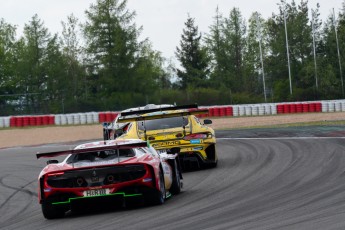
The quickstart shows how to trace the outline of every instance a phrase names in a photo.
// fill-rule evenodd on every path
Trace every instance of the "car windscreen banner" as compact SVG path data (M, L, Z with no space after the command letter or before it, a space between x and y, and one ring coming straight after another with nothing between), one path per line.
M103 151L109 150L124 149L134 148L147 147L148 145L149 144L145 141L139 142L121 141L124 143L120 143L117 141L112 140L112 141L105 142L104 146L91 147L87 148L76 149L59 151L53 152L37 153L36 155L37 159L45 157L54 157L63 155L74 154L78 154L90 152Z
M119 115L122 116L136 115L157 112L167 111L176 110L193 109L197 109L198 107L198 105L196 104L192 104L190 105L172 106L162 107L151 109L138 110L132 111L123 112Z

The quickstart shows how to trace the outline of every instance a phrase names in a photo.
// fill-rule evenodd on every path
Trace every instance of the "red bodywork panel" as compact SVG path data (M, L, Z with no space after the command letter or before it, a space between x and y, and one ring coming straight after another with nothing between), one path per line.
M113 162L109 164L104 164L97 165L97 163L86 166L77 166L72 163L67 163L66 158L63 162L56 164L49 164L42 170L39 176L39 185L38 194L39 202L42 203L42 199L46 199L57 194L73 194L77 197L84 197L83 192L88 190L101 189L109 189L110 193L114 193L124 188L132 186L138 187L141 186L159 190L159 171L161 163L161 157L155 152L151 152L146 149L147 152L144 153L139 156L130 157L127 159L117 162ZM48 183L48 178L58 178L70 173L90 170L96 172L98 169L122 167L120 166L135 167L140 167L145 169L145 174L139 178L133 180L97 186L76 187L70 188L61 188L50 186ZM47 157L52 157L69 154L77 154L97 151L123 149L138 148L143 148L147 147L147 142L128 140L110 140L105 142L104 141L94 142L80 145L75 148L76 149L70 150L46 153L38 153L36 158Z

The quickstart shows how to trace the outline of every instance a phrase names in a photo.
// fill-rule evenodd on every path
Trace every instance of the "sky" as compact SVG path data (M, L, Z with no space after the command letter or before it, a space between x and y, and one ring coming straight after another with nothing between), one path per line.
M279 11L278 4L281 0L176 0L127 0L127 9L136 12L135 23L139 26L143 26L142 37L140 39L149 38L153 45L153 49L162 52L163 57L174 60L176 48L179 44L188 14L195 19L195 23L201 33L208 33L209 27L214 21L215 12L218 5L220 13L227 18L230 11L235 7L239 8L246 22L253 12L257 11L266 19L272 16L272 13L278 14ZM24 25L28 23L35 14L44 22L44 26L48 28L51 34L61 33L62 28L61 21L66 21L68 15L74 14L81 22L85 22L85 10L89 9L90 5L98 0L0 0L0 19L3 18L6 22L17 26L17 34L22 35ZM345 0L308 0L309 9L315 9L318 2L320 5L320 11L323 22L331 14L334 7L336 15L342 8L342 4ZM294 0L298 5L301 0ZM291 3L291 0L286 0L287 3Z

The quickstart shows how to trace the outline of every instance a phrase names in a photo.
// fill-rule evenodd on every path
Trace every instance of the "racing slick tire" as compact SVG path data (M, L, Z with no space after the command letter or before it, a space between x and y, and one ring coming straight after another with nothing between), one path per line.
M207 169L208 168L213 168L217 167L218 161L217 159L217 161L209 163L208 163L205 165Z
M176 161L174 163L174 172L173 181L171 186L170 191L173 195L179 194L181 191L182 185L181 181L179 168Z
M160 169L159 174L159 178L160 190L157 191L153 194L152 201L154 205L160 205L164 203L165 202L166 194L165 184L164 179L164 175L162 169Z
M43 215L46 219L53 219L60 218L64 217L65 213L66 212L62 209L55 207L51 204L47 202L42 202L41 206Z

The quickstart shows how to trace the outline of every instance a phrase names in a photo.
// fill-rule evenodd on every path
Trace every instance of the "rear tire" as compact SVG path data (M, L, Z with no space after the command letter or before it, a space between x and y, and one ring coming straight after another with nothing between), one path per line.
M42 202L41 206L43 215L46 219L53 219L60 218L64 217L65 213L65 211L64 210L57 207L55 207L51 204L46 202Z
M213 168L217 167L218 161L218 160L209 164L209 168Z
M161 205L165 202L166 194L165 184L164 179L164 175L162 169L160 169L159 174L159 178L160 190L157 190L153 195L153 204L156 205Z
M173 195L179 194L181 191L181 186L182 188L181 183L180 172L176 161L174 161L174 174L173 181L171 186L170 191Z

